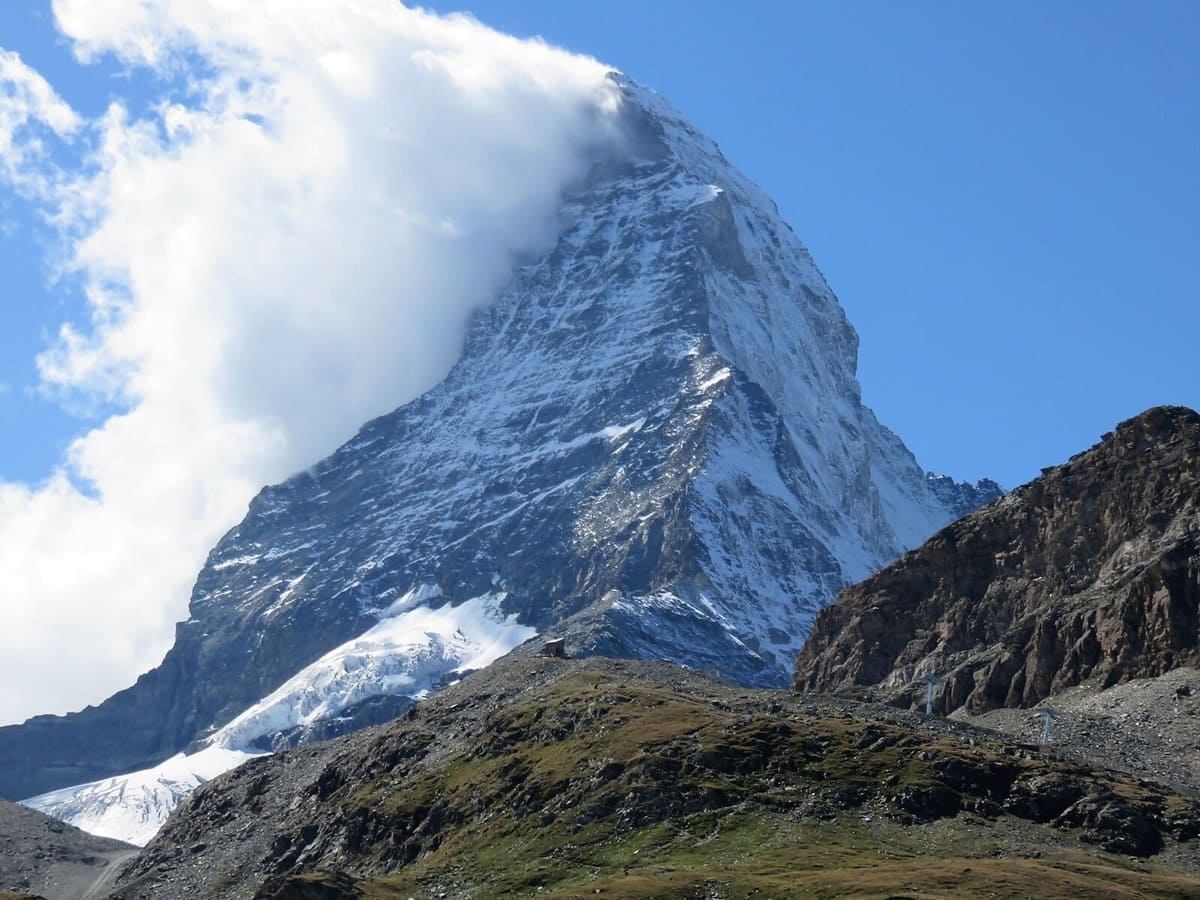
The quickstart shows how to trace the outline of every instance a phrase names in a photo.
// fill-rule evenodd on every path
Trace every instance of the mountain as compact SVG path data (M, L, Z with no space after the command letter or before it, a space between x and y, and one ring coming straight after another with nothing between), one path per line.
M1158 677L1177 667L1200 663L1200 414L1185 408L1162 406L1125 422L1086 452L949 526L887 568L842 593L836 602L821 612L796 665L796 687L816 691L870 690L908 705L923 701L924 687L911 684L917 673L940 673L946 681L935 697L936 709L976 714L1002 707L1027 707L1090 679L1102 688L1133 679Z
M103 896L99 891L114 878L120 865L134 854L134 848L119 842L94 836L50 817L16 804L0 800L0 898L11 896L38 896L62 900L72 900L86 896Z
M845 896L1196 896L1200 891L1194 838L1200 831L1200 802L964 724L878 705L737 687L673 665L638 661L509 658L434 696L389 725L253 761L197 790L124 874L113 893L118 898L279 898L584 896L651 897Z
M437 388L364 428L328 459L255 497L244 520L219 542L197 578L186 620L161 665L98 707L0 729L0 795L17 798L156 766L181 751L262 752L384 721L418 699L539 635L566 638L570 653L670 659L750 685L788 685L794 657L818 610L837 594L999 489L927 476L904 445L863 406L855 374L858 338L808 253L768 198L656 94L616 75L623 92L623 140L563 199L558 239L542 256L516 265L510 285L470 322L461 359ZM102 816L112 788L94 784L37 803L62 815L82 806L89 821Z

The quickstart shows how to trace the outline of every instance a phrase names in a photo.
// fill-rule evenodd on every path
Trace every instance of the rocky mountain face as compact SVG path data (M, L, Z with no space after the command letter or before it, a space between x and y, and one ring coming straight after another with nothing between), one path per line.
M841 692L870 686L902 703L922 702L925 688L911 683L916 674L939 673L946 681L934 697L937 710L979 713L1001 707L1026 707L1090 678L1103 687L1134 678L1158 676L1181 665L1195 665L1200 655L1200 418L1188 408L1155 408L1122 424L1096 446L945 529L879 573L842 593L836 603L822 611L795 667L797 689Z
M999 489L928 477L902 443L863 406L855 377L857 337L812 259L767 198L657 95L623 79L625 137L563 201L559 238L543 256L515 267L511 285L470 323L462 358L439 387L368 425L332 456L254 498L247 515L213 550L195 585L189 612L164 663L98 707L0 729L0 795L16 798L158 764L180 751L262 752L385 720L416 699L503 655L536 634L566 638L570 653L669 659L749 685L787 685L793 659L816 614L835 595ZM114 796L132 793L111 785L41 799L41 807L97 822ZM194 786L210 774L207 756L178 777ZM147 810L162 810L161 796L138 794ZM163 779L151 771L138 781L153 792Z
M120 879L115 898L262 897L383 897L618 896L622 897L907 895L1072 896L1185 896L1200 891L1194 838L1200 831L1200 804L1167 791L957 722L870 704L735 687L678 666L638 661L509 658L463 680L384 727L256 760L196 790ZM1154 876L1130 857L1155 856Z

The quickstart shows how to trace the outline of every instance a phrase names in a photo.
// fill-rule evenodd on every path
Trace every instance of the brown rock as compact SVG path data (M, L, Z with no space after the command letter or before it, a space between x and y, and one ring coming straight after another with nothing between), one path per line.
M795 667L798 690L841 691L877 685L898 705L916 707L924 702L924 686L909 684L916 673L939 672L947 679L934 704L943 714L964 706L972 714L999 707L1026 707L1095 675L1109 685L1132 678L1159 675L1177 666L1197 663L1200 590L1200 415L1186 408L1161 406L1123 423L1093 448L950 526L886 569L846 591L820 615Z

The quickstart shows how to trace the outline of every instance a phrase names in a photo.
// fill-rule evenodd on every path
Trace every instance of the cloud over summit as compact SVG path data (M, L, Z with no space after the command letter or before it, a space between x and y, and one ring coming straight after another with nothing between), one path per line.
M53 13L82 63L107 54L161 74L162 95L151 116L139 118L117 103L99 121L83 122L15 54L0 54L0 77L20 86L0 94L0 171L11 188L44 183L64 228L73 273L87 300L88 326L64 328L38 360L43 384L69 400L99 400L120 410L71 444L59 469L39 486L0 481L0 654L8 661L0 694L0 721L76 708L121 688L162 656L206 552L261 485L282 479L329 453L362 423L412 398L440 380L459 354L465 318L503 286L515 255L535 251L553 238L560 192L585 172L591 150L610 140L618 98L601 64L545 45L507 37L465 17L442 18L385 0L260 0L55 0ZM86 165L50 183L30 123L39 121L65 139L89 142Z

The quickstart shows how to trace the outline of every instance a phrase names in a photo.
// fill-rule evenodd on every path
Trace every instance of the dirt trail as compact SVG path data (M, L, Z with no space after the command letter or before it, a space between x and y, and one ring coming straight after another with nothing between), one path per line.
M114 853L106 866L92 884L79 896L81 900L98 900L107 896L109 890L114 883L124 863L138 854L140 850L133 849Z

